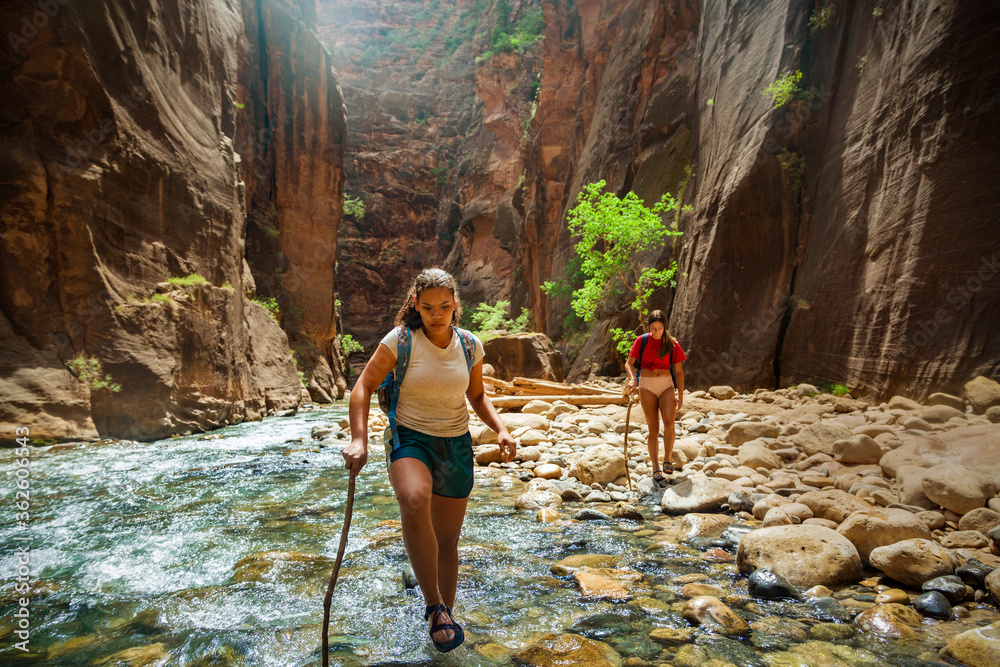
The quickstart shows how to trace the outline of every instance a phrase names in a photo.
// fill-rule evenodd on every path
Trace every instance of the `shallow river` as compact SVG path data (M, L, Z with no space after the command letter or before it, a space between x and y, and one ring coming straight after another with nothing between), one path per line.
M313 426L335 422L347 414L345 405L229 427L212 433L148 443L114 442L32 449L31 519L25 532L15 527L12 450L0 451L6 491L2 508L2 639L5 664L87 665L118 664L293 666L319 664L323 597L339 541L348 481L338 448L319 449L309 435ZM449 655L438 655L428 641L421 598L405 590L401 573L406 561L380 443L374 443L370 460L360 477L348 552L334 599L331 626L331 663L341 665L437 664L500 665L544 633L571 631L609 643L622 655L655 663L669 660L675 651L649 639L651 628L687 628L677 605L680 587L669 579L698 572L738 597L747 590L732 564L707 563L699 552L675 541L680 520L661 517L655 507L644 508L648 523L578 523L560 527L537 523L533 514L511 511L520 483L502 485L480 469L463 535L457 616L466 625L467 643ZM758 632L741 642L705 634L696 641L710 656L737 665L796 664L923 664L943 642L938 623L926 621L921 641L903 643L855 636L822 646L841 655L818 659L820 646ZM621 554L623 567L642 574L630 603L584 601L570 577L554 577L548 568L557 560L580 553ZM13 650L15 548L26 543L31 549L30 657ZM733 607L750 622L764 616L802 617L803 604L754 602ZM798 645L817 659L796 663L789 649ZM269 552L294 552L294 558L248 558Z

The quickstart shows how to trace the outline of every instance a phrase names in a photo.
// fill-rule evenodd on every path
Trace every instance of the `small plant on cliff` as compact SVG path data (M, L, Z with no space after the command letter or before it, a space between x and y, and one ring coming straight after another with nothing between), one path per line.
M511 20L511 4L506 0L498 0L494 5L494 18L496 25L492 33L491 45L488 50L476 58L476 63L481 64L486 62L498 53L513 52L522 53L531 45L543 37L545 25L543 9L539 6L529 9L521 16Z
M356 352L363 352L364 348L361 344L354 340L352 334L343 334L341 337L341 346L344 356L348 356Z
M801 186L805 171L805 162L801 154L797 152L784 149L778 153L777 158L781 166L787 177L789 185L793 190L797 190Z
M813 13L808 22L811 33L828 26L835 12L835 5L828 5L830 6L824 7Z
M68 362L67 366L77 379L92 390L107 389L116 393L121 390L121 386L113 381L112 377L104 372L101 362L96 358L87 356L85 352L81 352Z
M792 100L800 98L803 94L803 90L799 86L802 76L802 71L796 70L795 72L784 75L768 86L762 94L766 96L772 96L775 110Z
M360 198L354 198L349 196L345 196L343 209L344 215L349 215L360 221L364 218L366 211L365 202Z
M184 277L170 277L167 282L174 287L185 287L199 285L207 283L207 279L196 273L194 273Z
M574 248L581 259L581 270L584 276L583 286L572 293L572 309L586 322L592 322L605 301L619 294L630 294L634 296L630 306L644 319L648 311L648 303L655 289L675 285L676 261L663 270L644 265L649 257L663 252L668 238L680 236L681 232L665 227L660 215L677 210L679 203L667 192L650 209L633 191L620 198L612 192L603 192L606 183L602 180L584 187L577 199L577 205L567 213L569 230L580 239ZM619 351L627 353L633 333L619 329L611 329ZM542 287L548 294L557 289L551 282Z
M265 308L275 322L279 322L280 308L275 298L269 297L256 296L251 300Z

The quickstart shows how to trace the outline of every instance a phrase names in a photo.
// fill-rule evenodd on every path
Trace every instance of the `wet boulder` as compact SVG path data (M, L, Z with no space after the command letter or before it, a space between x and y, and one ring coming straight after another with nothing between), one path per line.
M759 598L780 600L782 599L797 600L801 599L801 594L787 579L769 569L759 569L751 573L748 582L748 588L750 595Z
M740 540L737 555L737 566L741 572L749 573L757 569L767 568L781 575L794 585L808 587L816 585L834 586L857 581L862 577L862 563L857 550L851 542L837 532L825 527L812 525L764 527L748 533Z
M565 667L569 666L590 667L620 667L624 664L621 656L608 644L571 633L546 634L532 645L512 656L512 663L520 667Z
M1000 664L1000 621L989 626L972 629L954 636L941 651L943 655L969 667L994 667Z

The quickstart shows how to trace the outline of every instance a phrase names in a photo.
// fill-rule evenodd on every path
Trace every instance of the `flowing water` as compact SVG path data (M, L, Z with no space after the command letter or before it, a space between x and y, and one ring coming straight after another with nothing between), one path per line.
M313 426L335 422L347 415L344 403L329 408L232 426L212 433L146 443L109 442L31 449L31 518L24 531L14 524L13 450L0 451L8 492L2 507L2 639L5 664L87 665L118 664L291 666L319 664L323 598L339 541L346 499L347 477L338 447L319 448L309 435ZM479 469L461 544L458 616L469 636L465 646L447 655L436 654L427 637L421 597L405 590L401 573L406 561L381 446L374 441L369 462L359 477L350 541L334 600L330 625L332 665L500 665L545 633L571 631L612 644L621 655L655 662L671 658L647 636L653 627L688 628L679 611L679 587L668 582L679 575L699 573L739 598L747 588L731 566L706 562L699 552L674 540L677 522L646 508L647 524L584 523L556 526L537 523L533 514L512 512L519 485ZM549 567L560 558L579 553L619 554L624 568L636 572L631 603L584 601L570 577L553 577ZM841 658L823 664L921 664L942 641L940 626L927 621L923 640L905 643L853 637L832 643L800 645L840 650ZM737 641L705 634L696 641L710 655L737 665L765 665L797 641L756 631L752 639ZM16 547L30 545L30 656L14 650ZM736 609L750 621L763 616L802 616L796 605L745 601Z

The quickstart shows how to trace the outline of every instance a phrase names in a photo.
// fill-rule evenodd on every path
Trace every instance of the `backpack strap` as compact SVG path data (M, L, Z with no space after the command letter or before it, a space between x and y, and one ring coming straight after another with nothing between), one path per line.
M649 337L649 334L642 334L641 339L638 362L637 366L636 375L637 384L641 373L642 359Z
M396 410L401 386L407 369L410 356L412 335L408 326L400 326L397 332L397 359L395 376L393 383L389 413L388 417L393 449L400 445L396 420Z
M468 369L470 373L472 368L475 364L475 336L469 331L453 326L454 331L458 334L462 341L462 345Z
M671 346L669 354L669 368L674 388L676 388L676 375L673 362L674 343L668 338Z

